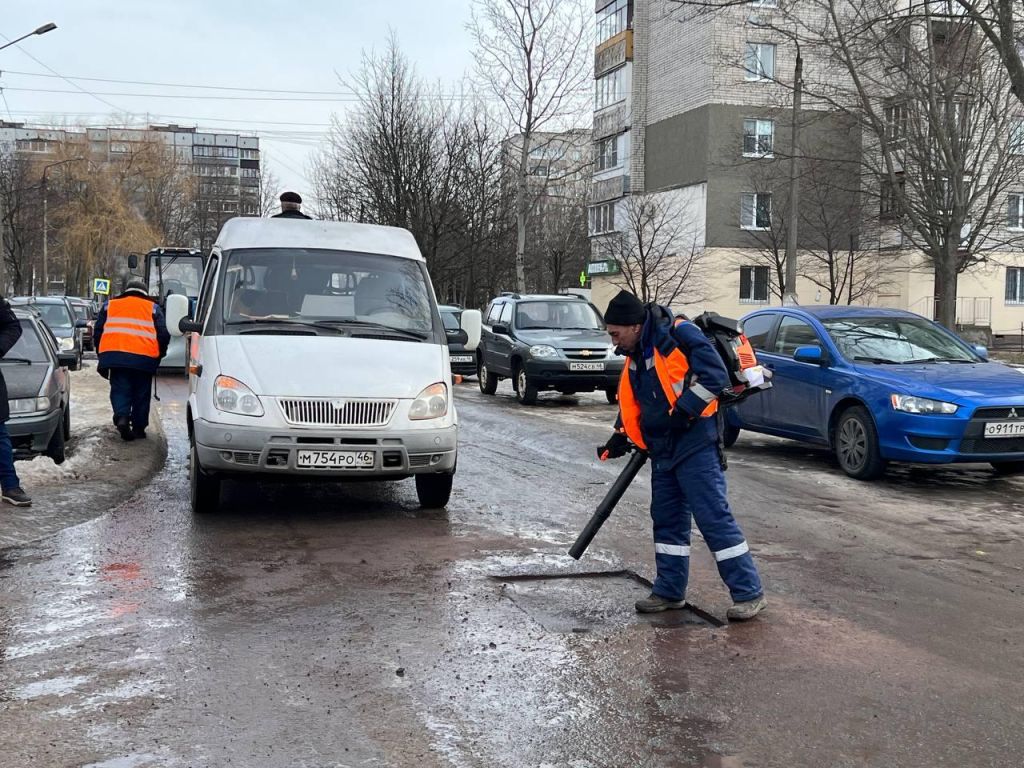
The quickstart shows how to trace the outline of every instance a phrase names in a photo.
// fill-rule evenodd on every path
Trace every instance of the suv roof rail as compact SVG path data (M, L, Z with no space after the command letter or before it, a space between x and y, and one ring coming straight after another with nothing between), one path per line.
M502 297L508 297L516 299L522 298L518 292L502 291L500 295Z

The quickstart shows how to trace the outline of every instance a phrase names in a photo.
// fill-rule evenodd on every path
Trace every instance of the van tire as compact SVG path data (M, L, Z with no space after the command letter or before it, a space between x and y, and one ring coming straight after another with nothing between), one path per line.
M61 423L58 424L53 433L44 452L55 464L62 464L66 459L66 443L62 417Z
M488 369L481 358L478 362L478 384L482 393L486 395L494 395L497 389L498 383L498 377Z
M221 479L203 471L199 463L197 448L193 439L190 445L189 463L190 499L192 512L197 515L210 513L218 510L220 499Z
M428 509L442 509L446 507L450 499L453 484L454 474L417 474L415 478L417 495L421 507Z

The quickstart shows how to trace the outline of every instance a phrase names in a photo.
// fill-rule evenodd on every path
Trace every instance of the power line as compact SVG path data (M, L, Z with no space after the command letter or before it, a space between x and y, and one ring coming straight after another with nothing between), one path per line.
M235 124L272 125L331 128L331 123L318 123L283 121L255 120L178 115L163 113L147 113L143 115L125 110L118 110L122 113L136 114L147 119L156 119L163 120L167 119L191 121L199 123L206 122L221 122ZM88 117L111 118L107 113L91 112L64 112L20 110L12 112L13 114L30 117L35 116L57 118L73 118ZM133 127L121 120L125 128Z
M140 85L175 88L188 88L204 90L219 90L268 93L331 96L355 96L353 91L303 91L292 89L280 89L258 88L238 86L223 86L196 84L188 84L146 81L122 80L116 79L74 76L66 78L57 75L9 70L1 70L0 74L5 74L32 77L71 79L69 80L132 85Z
M202 95L113 92L95 92L89 94L95 96L110 96L134 98L147 98L193 100L239 101L296 102L324 102L335 103L342 102L353 103L358 101L357 97L328 98L324 97L300 97L296 98L255 96L224 96ZM23 92L57 94L77 94L78 91L62 89L49 89L25 88L5 86L7 90Z

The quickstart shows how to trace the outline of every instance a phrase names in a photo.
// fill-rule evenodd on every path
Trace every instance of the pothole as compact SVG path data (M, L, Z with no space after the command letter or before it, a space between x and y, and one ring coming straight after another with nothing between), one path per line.
M718 628L725 624L699 607L687 604L686 608L651 614L637 614L633 605L637 599L649 595L652 586L650 581L630 570L547 574L523 574L495 575L490 577L502 584L502 594L548 631L559 633L579 633L649 626L661 628L686 627Z

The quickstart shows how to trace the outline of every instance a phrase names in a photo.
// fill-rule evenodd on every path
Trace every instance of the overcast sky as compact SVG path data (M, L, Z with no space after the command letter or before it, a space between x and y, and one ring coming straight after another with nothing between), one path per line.
M59 28L0 51L0 117L33 123L123 122L122 113L211 130L260 134L266 165L281 179L281 186L311 196L307 164L333 113L344 113L345 96L295 96L329 101L240 100L244 96L286 100L290 94L196 89L197 85L300 91L343 91L337 74L347 75L358 66L363 49L381 48L393 28L403 49L426 79L454 83L471 67L470 42L464 27L469 15L469 0L316 0L272 3L258 0L35 0L28 2L5 2L0 17L0 33L10 41L52 20ZM75 78L171 83L193 87L170 87L81 80Z

